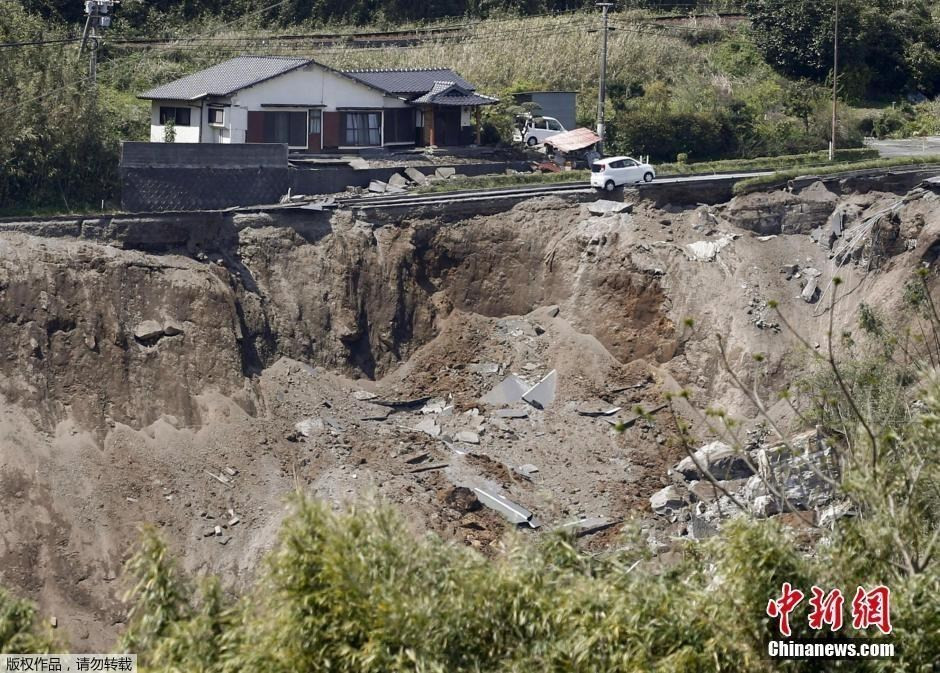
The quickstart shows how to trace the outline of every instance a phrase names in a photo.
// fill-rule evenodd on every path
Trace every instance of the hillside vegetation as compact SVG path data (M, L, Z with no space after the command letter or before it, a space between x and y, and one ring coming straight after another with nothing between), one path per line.
M0 211L19 207L69 209L101 205L116 198L116 164L119 141L147 139L148 104L135 98L138 92L240 53L310 56L337 68L450 66L504 103L487 110L486 141L508 140L511 92L542 88L578 91L578 122L594 126L598 77L599 17L592 4L573 0L442 0L430 3L370 0L348 3L287 1L273 7L254 1L210 2L127 2L121 5L101 52L97 91L84 80L86 64L74 42L6 47L0 60L0 110L6 123L0 129ZM687 162L793 154L825 149L829 140L828 69L832 41L826 2L817 5L818 23L809 41L795 0L756 0L718 5L719 9L746 9L755 25L701 18L665 23L652 22L655 12L691 8L652 0L632 0L612 16L609 40L609 151L648 155L657 162ZM859 147L863 136L937 131L937 104L909 105L905 94L934 96L940 88L940 26L927 0L879 0L876 4L845 0L842 110L837 141L840 147ZM0 0L0 43L60 40L80 33L80 2ZM458 28L458 36L422 35L415 45L361 48L341 39L328 47L312 47L308 41L278 39L283 34L341 35L395 26ZM803 68L811 50L816 66ZM903 106L884 105L896 98Z

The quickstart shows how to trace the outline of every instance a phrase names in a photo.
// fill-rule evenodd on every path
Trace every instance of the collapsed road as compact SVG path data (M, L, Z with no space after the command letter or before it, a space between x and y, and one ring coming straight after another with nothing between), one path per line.
M463 210L448 202L390 211L263 209L205 213L19 219L0 223L0 487L0 580L56 617L61 637L85 652L109 645L124 622L122 565L144 522L158 526L188 570L212 569L233 586L250 580L260 556L272 546L288 494L298 487L336 507L378 497L404 510L416 533L431 532L492 555L509 529L531 536L559 528L575 532L586 549L605 549L628 519L644 530L655 553L667 552L678 538L704 536L721 525L725 507L705 491L675 440L673 413L693 426L707 460L724 459L693 412L718 405L750 418L755 410L720 365L713 335L722 333L731 366L747 371L759 352L773 387L804 371L796 337L780 326L772 300L808 343L825 343L832 280L837 273L853 291L841 299L833 330L849 326L860 302L894 316L913 268L935 260L940 238L940 187L915 173L805 181L794 188L742 195L708 205L661 202L664 193L640 189L615 202L573 193L534 193L489 215L473 201ZM742 497L764 516L777 516L773 494L747 491ZM820 491L803 504L821 516L837 504ZM747 488L744 468L729 464L727 489ZM771 411L793 433L803 431L782 404ZM760 428L753 426L754 450L772 450ZM685 389L690 399L668 404L667 394Z

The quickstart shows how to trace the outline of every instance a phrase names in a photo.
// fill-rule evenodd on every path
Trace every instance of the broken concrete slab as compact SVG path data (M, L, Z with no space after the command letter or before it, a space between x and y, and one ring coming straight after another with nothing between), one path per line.
M168 320L164 322L163 331L164 335L169 336L174 336L178 335L183 334L183 329L181 324L173 320Z
M499 513L512 523L519 525L527 524L531 528L538 528L540 525L531 512L524 507L510 500L504 496L488 490L480 488L474 488L473 490L479 500L484 506L493 509Z
M407 187L409 183L408 179L404 175L397 173L391 176L388 181L388 185L391 186L403 188Z
M164 329L161 324L153 320L145 320L136 326L134 333L135 338L146 341L147 340L154 339L164 335Z
M409 471L411 473L419 473L434 470L446 469L450 465L447 463L438 463L436 464L431 464L423 466L417 467Z
M478 433L471 431L459 431L454 436L455 440L464 443L472 444L476 445L480 443L480 438Z
M622 410L622 407L612 407L608 405L588 404L587 404L576 407L575 412L582 416L592 417L611 416Z
M575 537L582 537L600 532L620 523L623 519L615 519L604 517L586 517L564 523L556 527L555 530L574 534Z
M732 447L720 441L714 441L699 448L693 454L695 461L692 456L687 456L674 466L673 470L679 473L687 480L700 480L708 478L696 463L709 472L717 480L724 480L739 479L751 476L753 471L746 457L743 453L735 451Z
M651 509L658 514L667 515L672 513L687 506L685 495L679 488L674 485L669 485L653 494L650 498Z
M808 303L812 303L816 300L816 296L818 292L818 282L816 277L810 277L808 280L801 293L801 298Z
M367 391L361 390L357 390L352 393L352 396L357 400L362 401L375 400L378 396L374 393Z
M371 168L369 162L361 158L356 157L349 160L348 165L352 168L356 170L362 170Z
M426 396L417 398L402 400L374 399L369 400L370 403L391 408L396 411L408 409L414 409L422 406L433 398L429 396Z
M425 185L427 182L427 178L422 172L417 169L413 167L407 167L404 172L407 177L413 182L418 185Z
M521 475L527 478L531 478L535 474L539 472L539 468L535 465L530 463L526 463L515 468L515 471Z
M588 204L588 211L593 215L599 216L629 212L632 210L633 204L629 203L601 199Z
M377 180L372 180L368 187L368 191L375 193L385 193L387 189L387 183Z
M511 374L493 388L480 400L484 403L495 406L509 405L522 400L524 394L532 387L529 383L513 374Z
M447 405L445 400L439 398L437 399L433 399L420 409L420 413L427 415L428 414L441 414Z
M483 363L473 363L468 365L468 369L473 372L480 374L498 374L501 369L501 365L499 363L491 362L485 362Z
M437 423L433 417L428 417L419 422L414 428L414 430L425 433L432 437L438 437L441 433L441 428Z
M689 259L693 261L701 261L706 262L713 261L722 250L731 243L733 239L729 236L723 236L713 241L699 241L685 245L689 252Z
M499 418L512 419L519 419L528 418L528 412L520 409L500 409L495 411L495 416Z
M456 169L453 167L438 167L435 171L435 176L442 179L447 179L456 176Z
M555 397L557 385L557 371L553 369L538 383L523 394L522 399L538 409L544 409L551 405Z

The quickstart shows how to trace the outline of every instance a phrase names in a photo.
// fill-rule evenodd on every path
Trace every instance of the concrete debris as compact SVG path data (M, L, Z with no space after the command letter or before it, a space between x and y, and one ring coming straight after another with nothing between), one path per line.
M480 400L486 404L496 406L508 405L522 400L525 393L531 388L530 384L513 374L511 374L493 388Z
M239 471L235 469L230 467L225 467L223 471L228 475L233 477L237 475Z
M138 340L145 341L158 338L164 335L164 329L161 324L153 320L146 320L138 324L133 334Z
M777 237L776 235L772 234L773 235L758 236L757 239L758 240L762 242L766 242L773 239Z
M699 241L685 245L689 252L689 259L695 261L709 262L714 260L720 252L723 249L731 243L733 239L729 236L723 236L713 241Z
M385 193L387 190L387 183L377 180L372 180L368 187L368 191L375 193Z
M215 525L213 531L215 536L222 536L223 532L221 526L217 525Z
M600 532L620 523L623 520L604 517L585 517L559 525L554 530L571 533L576 537L582 537Z
M553 318L558 316L560 312L560 308L556 305L553 305L546 308L545 311L548 317Z
M677 486L671 485L665 487L653 494L650 498L650 504L653 511L658 514L667 515L685 507L688 504L684 493Z
M169 320L165 322L163 328L163 334L167 336L174 336L178 335L183 334L183 328L177 321Z
M226 525L230 527L237 525L240 521L240 517L231 517L233 518L229 519Z
M837 520L848 517L855 516L855 511L851 502L846 501L839 503L835 503L824 508L819 514L818 525L823 528L832 528Z
M459 442L476 445L480 443L480 439L479 435L475 432L469 431L459 431L454 436L455 440Z
M808 303L814 303L817 299L817 295L819 291L817 278L811 276L808 280L801 293L801 298Z
M323 420L318 417L305 419L295 424L295 430L304 437L309 437L312 435L322 433L325 429L325 424Z
M395 411L391 408L387 408L364 416L360 416L360 420L365 421L383 421L387 420L390 415Z
M598 407L598 405L590 405L576 408L575 412L582 416L592 417L611 416L622 410L622 407Z
M403 174L397 173L391 176L388 181L388 185L401 188L405 188L410 184L407 178Z
M417 169L413 167L407 167L404 172L407 177L417 185L425 185L427 182L427 178L422 172Z
M429 471L436 470L445 469L450 465L446 463L440 463L417 467L409 471L413 474Z
M527 478L531 478L534 474L539 472L539 468L533 464L529 463L526 463L515 468L515 471L521 475Z
M588 211L593 215L600 216L632 211L633 204L601 199L588 204Z
M524 410L514 409L500 409L495 411L495 416L499 418L514 419L521 419L528 418L528 412Z
M510 500L504 496L481 488L474 488L473 490L480 502L487 507L493 509L499 513L512 523L519 525L527 524L530 528L537 529L540 525L531 512L522 506Z
M468 369L473 372L480 374L497 374L501 371L502 367L499 363L487 362L482 363L473 363L468 365Z
M230 478L220 474L215 474L206 470L205 471L206 474L222 484L231 487L231 480Z
M362 401L374 400L378 397L376 394L368 391L358 390L353 392L352 396L357 400Z
M432 416L424 419L414 426L414 430L425 433L432 437L438 437L441 433L441 428Z
M453 178L456 174L456 169L453 167L438 167L435 171L436 177L443 179Z
M439 398L429 401L420 411L421 414L439 414L443 412L447 405L445 400Z
M422 406L433 398L429 396L403 400L369 399L372 404L388 407L395 411L414 409Z
M371 164L367 161L361 158L357 157L349 160L348 163L349 166L356 170L362 170L371 168Z
M718 533L718 528L707 521L703 517L692 514L689 523L687 530L689 535L693 540L702 540L713 536Z
M557 383L557 375L556 370L552 370L538 383L523 394L521 398L538 409L544 409L551 405L555 398Z
M749 476L754 473L749 464L746 456L723 442L716 441L705 445L694 452L695 462L690 455L678 462L673 469L688 480L699 480L707 478L696 465L696 462L709 472L717 480L736 479Z
M811 267L806 268L802 269L802 273L811 278L816 278L822 275L822 272L815 268Z

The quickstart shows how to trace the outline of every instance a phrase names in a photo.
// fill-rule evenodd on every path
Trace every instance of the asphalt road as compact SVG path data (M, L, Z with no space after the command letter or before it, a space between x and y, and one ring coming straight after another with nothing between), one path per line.
M914 156L940 155L940 136L927 136L922 138L894 139L879 140L873 139L866 141L866 145L879 151L880 156L884 158Z

